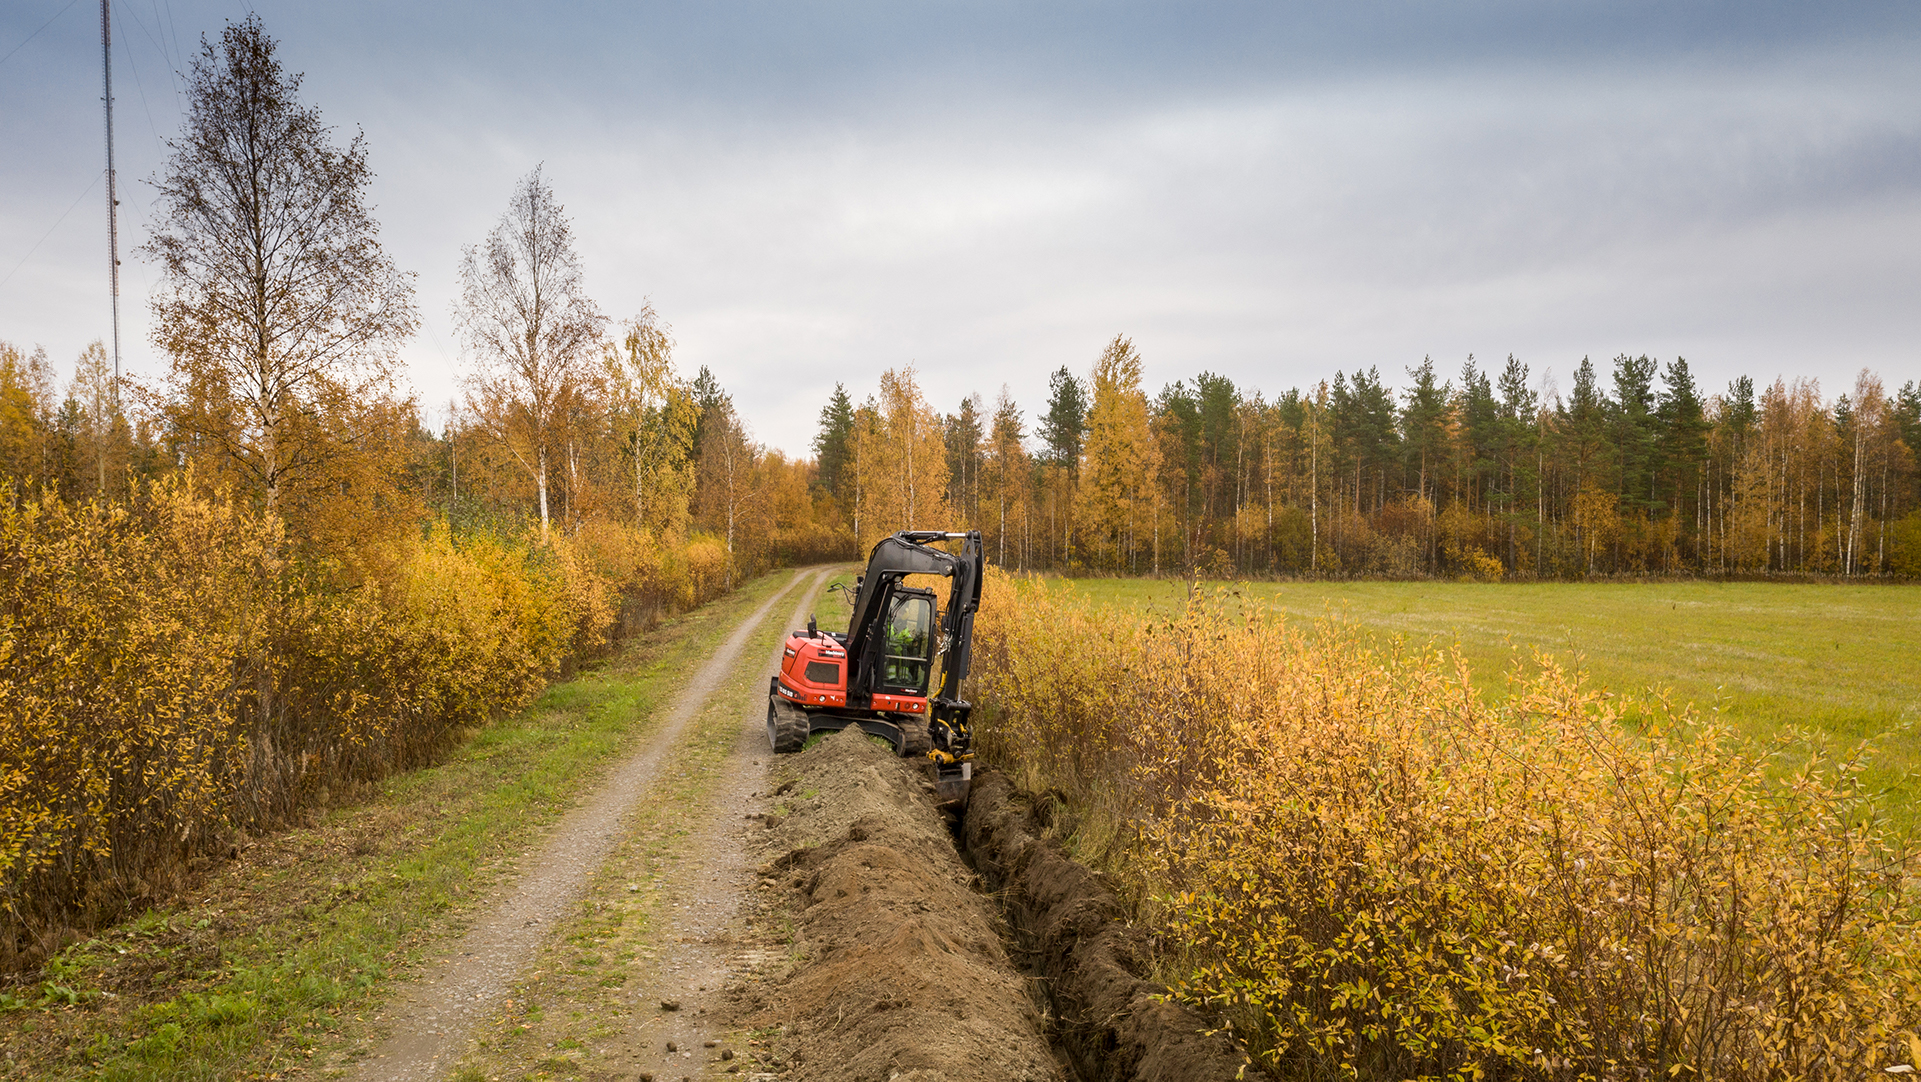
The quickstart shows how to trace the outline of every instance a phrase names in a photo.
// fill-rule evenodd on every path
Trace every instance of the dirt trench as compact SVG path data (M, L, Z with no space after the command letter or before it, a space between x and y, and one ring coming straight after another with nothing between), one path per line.
M1003 946L998 914L956 852L944 820L932 802L932 782L889 750L850 728L779 764L768 828L750 844L762 854L759 907L771 917L761 925L787 923L792 929L786 960L735 988L739 1024L769 1037L771 1065L782 1079L811 1082L1057 1082L1065 1077L1045 1038L1045 1021Z
M1143 980L1144 941L1120 920L1120 904L1097 877L1045 840L1004 777L991 773L977 781L963 833L980 873L971 870L956 845L950 822L932 803L932 784L918 769L850 729L783 763L765 829L750 845L762 854L758 925L793 929L785 960L734 984L736 1023L760 1036L761 1064L796 1082L1014 1082L1176 1082L1238 1078L1245 1060L1226 1038L1204 1036L1205 1024L1182 1007L1155 999L1158 988Z
M1145 979L1149 954L1146 934L1126 922L1120 901L1093 871L1069 858L1056 843L1043 837L1049 805L1018 792L1006 775L989 770L976 778L963 825L963 842L987 889L1002 899L1018 950L1027 958L1027 968L1043 989L1055 1022L1054 1043L1080 1082L1175 1082L1241 1078L1248 1061L1229 1038L1210 1034L1208 1022L1183 1006L1160 998L1166 989Z
M797 626L824 575L800 575L746 620L694 677L660 729L558 828L524 880L384 1015L395 1034L356 1072L364 1079L465 1079L598 1082L744 1079L748 1082L1080 1082L1234 1079L1242 1062L1225 1041L1200 1037L1201 1022L1155 998L1142 977L1140 941L1117 920L1121 909L1097 879L1044 840L1029 808L993 773L978 780L965 830L935 807L930 777L857 729L834 735L796 756L769 756L764 725L764 681L779 655L753 662L740 655L750 635L793 588L804 584L789 626ZM972 842L979 875L955 842Z

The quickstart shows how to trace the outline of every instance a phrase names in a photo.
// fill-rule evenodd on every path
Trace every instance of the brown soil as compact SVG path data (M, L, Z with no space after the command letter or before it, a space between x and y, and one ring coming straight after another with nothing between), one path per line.
M1048 995L1058 1026L1055 1041L1083 1082L1174 1082L1241 1078L1246 1059L1227 1037L1206 1035L1211 1026L1186 1008L1164 1000L1165 989L1144 979L1149 955L1145 934L1126 923L1119 899L1092 871L1068 858L1055 843L1043 838L1046 805L1017 792L1007 776L989 770L975 779L964 825L969 853L989 889L1002 899L1021 948Z
M1064 1076L1044 1037L1044 1019L1003 947L998 916L957 854L922 772L850 729L776 765L781 777L765 830L752 842L764 856L759 904L762 928L792 922L788 959L734 985L738 1022L759 1032L765 1062L793 1082L1016 1082L1054 1082Z

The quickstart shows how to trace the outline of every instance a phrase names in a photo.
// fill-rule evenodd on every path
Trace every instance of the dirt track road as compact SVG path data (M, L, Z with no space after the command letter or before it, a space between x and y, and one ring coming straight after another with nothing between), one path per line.
M631 811L668 772L685 731L717 689L739 678L743 663L762 668L773 661L740 657L746 645L783 600L800 595L787 627L800 626L829 571L798 571L786 586L747 617L688 683L651 737L611 769L597 791L561 820L541 849L527 860L522 873L416 983L377 1018L390 1034L360 1066L355 1077L372 1082L424 1082L446 1078L491 1020L512 1009L512 992L589 889L590 881L621 844ZM732 911L742 887L739 857L725 858L723 839L716 826L714 837L696 839L696 857L673 870L665 928L655 939L677 945L647 985L648 996L667 997L675 985L688 985L686 1012L665 1020L633 1012L645 1034L636 1033L630 1062L642 1046L660 1048L659 1036L691 1026L701 1010L694 1001L704 985L718 989L727 961L715 950L696 947L717 937L711 925ZM722 807L749 794L758 782L750 771L724 778L717 801ZM741 747L733 759L747 765L751 734L743 718Z

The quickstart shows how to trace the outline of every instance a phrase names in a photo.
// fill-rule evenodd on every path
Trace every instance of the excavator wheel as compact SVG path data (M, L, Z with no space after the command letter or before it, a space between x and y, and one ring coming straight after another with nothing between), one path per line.
M810 724L805 712L770 694L767 718L768 733L773 752L777 754L794 753L801 751L810 733Z

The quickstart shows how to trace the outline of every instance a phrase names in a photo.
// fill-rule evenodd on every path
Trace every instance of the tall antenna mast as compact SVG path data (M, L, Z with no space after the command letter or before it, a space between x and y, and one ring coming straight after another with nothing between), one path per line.
M117 241L117 194L114 161L113 116L113 98L111 84L111 55L110 0L101 0L101 17L106 145L106 190L108 205L114 372L113 396L116 410L118 406L121 367L120 348L120 328L118 316L119 284L119 265Z

